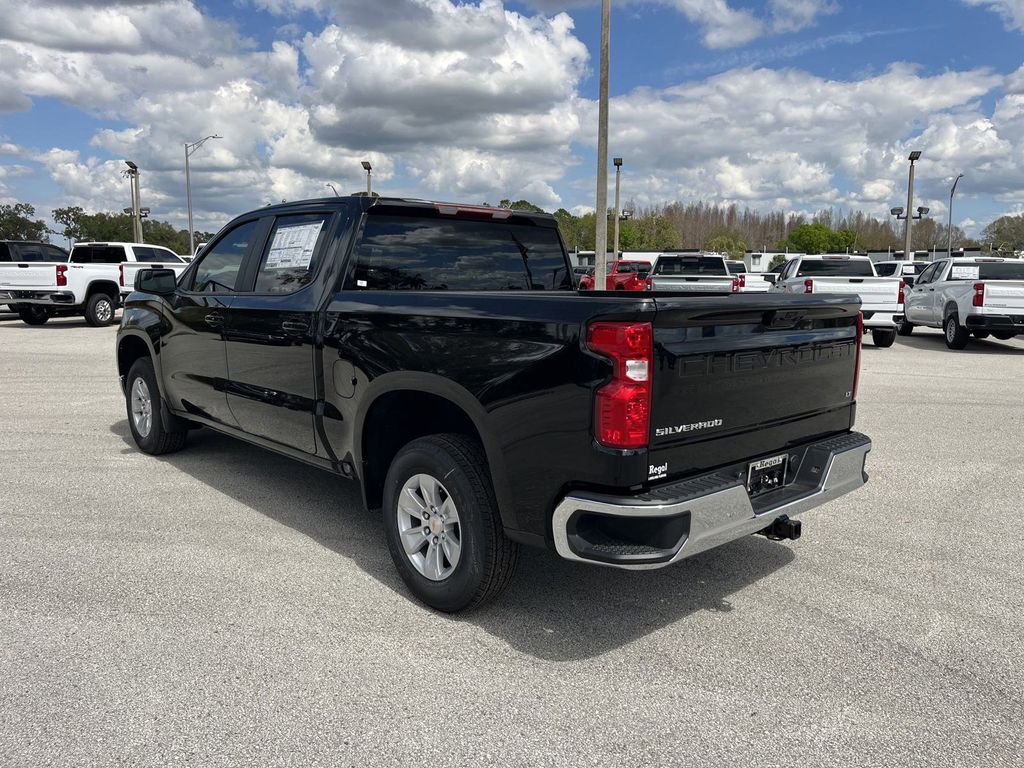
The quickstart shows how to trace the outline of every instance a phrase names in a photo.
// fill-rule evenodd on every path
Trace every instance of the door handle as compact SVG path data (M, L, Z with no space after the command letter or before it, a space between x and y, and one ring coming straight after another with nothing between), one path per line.
M222 326L224 322L224 319L222 315L215 313L209 313L204 318L204 322L211 327L218 328Z
M936 289L933 288L929 289L929 292L934 292L935 290Z
M308 322L292 320L284 320L281 324L282 331L283 330L290 333L301 334L307 333L309 329L309 325Z

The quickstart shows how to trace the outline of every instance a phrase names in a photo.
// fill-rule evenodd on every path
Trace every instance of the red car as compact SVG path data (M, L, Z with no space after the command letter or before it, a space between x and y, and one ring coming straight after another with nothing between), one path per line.
M651 268L650 262L644 261L627 261L619 260L608 263L608 272L606 276L606 290L645 290L645 279ZM579 279L579 290L594 290L594 274L590 272Z

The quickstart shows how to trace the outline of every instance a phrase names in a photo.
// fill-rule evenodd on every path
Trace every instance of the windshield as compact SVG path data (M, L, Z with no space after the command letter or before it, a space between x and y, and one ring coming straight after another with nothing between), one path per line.
M1009 280L1024 281L1024 261L1008 262L954 262L948 280L966 279L983 280Z
M864 277L874 276L874 272L870 261L866 260L840 259L827 259L802 260L797 275L799 277L811 276Z
M706 275L715 276L728 276L729 273L722 258L718 257L676 257L659 257L651 274L656 275L671 275L694 276Z

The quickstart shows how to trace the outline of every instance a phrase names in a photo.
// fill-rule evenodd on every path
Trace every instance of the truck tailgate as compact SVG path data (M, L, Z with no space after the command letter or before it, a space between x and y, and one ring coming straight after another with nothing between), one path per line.
M809 279L812 284L812 293L852 293L861 297L863 311L893 311L893 307L898 306L898 300L900 279L883 277L814 277Z
M56 288L56 263L11 263L0 265L0 290L7 288L13 288L21 290L51 290Z
M733 296L725 308L720 298L656 297L649 462L651 480L667 478L762 455L783 453L788 446L849 429L853 420L854 383L858 351L857 323L858 305L853 296L773 295L742 294Z
M983 281L984 285L984 307L1008 314L1024 314L1024 281L994 280Z
M678 276L654 276L650 278L653 290L662 291L694 292L705 293L731 293L733 282L732 277Z

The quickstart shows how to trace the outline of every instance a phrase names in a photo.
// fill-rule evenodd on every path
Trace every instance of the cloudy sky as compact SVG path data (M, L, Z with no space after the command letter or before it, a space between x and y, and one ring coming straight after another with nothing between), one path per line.
M360 160L371 160L378 192L472 202L524 197L548 208L586 209L594 203L599 2L592 0L213 0L0 0L0 202L30 201L44 214L56 206L79 205L91 210L117 210L129 204L122 159L133 159L142 169L143 202L157 217L185 225L183 142L221 133L193 156L193 189L197 228L216 229L232 215L276 200L323 196L330 181L344 193L365 187ZM1000 213L1024 211L1024 0L933 0L900 4L885 0L613 0L610 153L625 157L623 195L641 204L701 199L792 211L855 206L882 216L905 197L906 152L921 148L917 193L943 218L951 176L963 171L955 219L974 232Z

